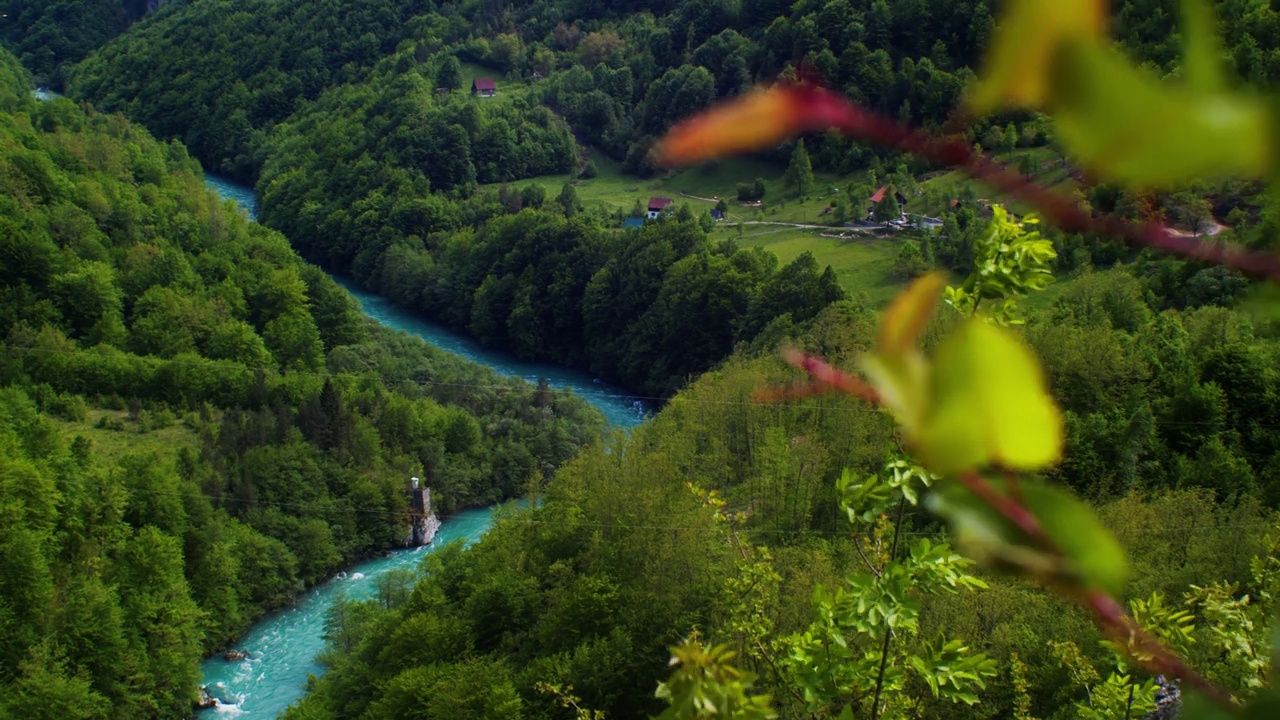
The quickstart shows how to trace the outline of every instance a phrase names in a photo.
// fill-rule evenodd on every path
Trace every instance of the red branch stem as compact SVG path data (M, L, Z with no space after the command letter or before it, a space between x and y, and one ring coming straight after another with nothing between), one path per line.
M1280 257L1251 251L1227 242L1203 242L1198 239L1177 235L1159 223L1131 223L1115 217L1095 217L1070 199L1035 183L978 153L967 142L933 136L856 105L836 129L847 136L894 147L941 164L962 168L965 172L1007 194L1033 206L1049 220L1068 232L1095 233L1118 237L1134 245L1232 268L1252 277L1280 282Z
M837 368L821 359L794 349L788 349L783 352L784 358L788 363L806 372L812 379L811 384L794 386L772 394L765 393L765 397L795 398L835 391L839 391L856 396L873 405L881 406L881 398L878 391L860 378Z
M1044 531L1037 517L1014 498L996 489L984 478L975 471L968 471L959 475L959 480L969 491L998 512L1044 549L1058 554L1058 550Z
M1230 694L1215 685L1185 662L1127 615L1117 601L1105 592L1093 591L1084 598L1082 603L1094 616L1096 620L1118 645L1134 649L1129 655L1153 673L1176 677L1225 708L1233 709L1237 708Z

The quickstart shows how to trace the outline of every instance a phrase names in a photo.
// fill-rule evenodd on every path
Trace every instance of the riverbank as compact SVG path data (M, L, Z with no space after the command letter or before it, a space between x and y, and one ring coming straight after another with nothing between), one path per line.
M611 426L627 429L637 426L653 413L656 407L654 399L640 397L623 388L606 383L582 371L550 364L523 360L510 353L484 347L474 338L397 306L388 299L364 290L352 278L330 273L331 277L359 301L365 314L386 327L407 332L434 346L474 363L488 367L501 375L518 377L534 384L545 379L551 387L572 391L600 410ZM257 219L257 201L252 189L223 177L206 173L206 185L225 199L233 200L253 219Z
M415 572L425 556L452 542L461 540L468 545L479 540L492 524L495 508L482 508L457 512L444 519L433 545L390 552L385 556L356 564L308 590L290 605L259 620L233 647L248 654L242 659L228 660L222 653L210 658L202 664L205 685L216 705L197 714L201 718L234 717L243 714L269 718L275 717L304 695L309 675L322 675L326 669L316 660L326 646L326 628L333 610L346 600L365 600L376 596L380 582L385 582L395 570Z
M491 525L494 507L459 510L442 519L432 545L393 551L382 557L360 562L307 590L289 606L258 620L232 647L247 654L230 660L220 653L206 660L202 666L205 686L215 705L198 713L202 717L230 717L251 713L258 717L275 717L303 695L309 675L322 675L325 668L316 661L326 644L326 627L330 613L348 599L366 599L373 596L380 580L395 570L415 570L424 556L459 538L469 545L478 540ZM553 387L574 391L602 411L611 427L628 429L642 423L651 410L642 400L579 372L551 365L521 361L508 354L485 349L474 340L397 307L384 298L364 291L348 278L332 277L359 301L365 314L382 325L413 334L427 343L508 376L517 376L534 383L544 379ZM257 216L256 198L251 188L218 176L206 175L206 185L225 199L233 200L254 220Z

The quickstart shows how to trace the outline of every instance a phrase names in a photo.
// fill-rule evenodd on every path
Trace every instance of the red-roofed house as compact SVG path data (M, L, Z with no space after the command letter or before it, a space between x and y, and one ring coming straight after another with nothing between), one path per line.
M490 78L476 78L473 82L471 92L473 96L488 97L492 97L496 95L496 84L494 80Z
M674 204L673 200L669 198L659 197L651 197L648 204L648 209L647 218L651 220L659 219L662 213L668 208Z
M888 190L889 186L885 185L878 189L869 199L871 205L868 211L868 219L871 219L874 214L876 206L884 199ZM895 189L893 192L901 212L904 209L908 199L901 193Z

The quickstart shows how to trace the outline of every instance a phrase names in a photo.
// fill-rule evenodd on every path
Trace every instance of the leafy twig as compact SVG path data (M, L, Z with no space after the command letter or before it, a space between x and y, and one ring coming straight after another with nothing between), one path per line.
M1109 593L1099 589L1090 589L1082 593L1074 593L1073 598L1094 616L1096 622L1124 646L1142 650L1132 658L1155 674L1163 674L1179 678L1225 708L1235 708L1231 695L1215 685L1183 661L1161 642L1141 628ZM968 490L1020 530L1043 551L1059 557L1064 555L1046 532L1037 516L1016 498L999 491L975 470L958 473L957 480ZM789 351L786 356L789 362L811 374L816 391L845 390L879 406L879 395L865 383L821 360L796 351Z
M1097 621L1112 637L1117 644L1140 651L1129 653L1131 657L1156 675L1168 675L1178 678L1225 708L1234 709L1236 705L1231 695L1215 685L1197 671L1189 666L1158 639L1142 628L1128 615L1114 598L1102 591L1092 591L1085 596L1082 603L1094 616Z

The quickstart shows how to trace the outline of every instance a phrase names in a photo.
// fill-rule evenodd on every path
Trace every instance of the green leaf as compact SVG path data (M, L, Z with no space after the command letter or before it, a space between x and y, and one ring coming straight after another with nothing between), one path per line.
M1127 561L1122 546L1097 518L1092 509L1066 491L1041 482L1028 482L1021 485L1023 504L1038 517L1047 535L1075 566L1074 570L1089 583L1103 588L1115 595L1121 595L1128 575Z
M1098 177L1140 187L1167 188L1195 178L1235 175L1267 177L1274 164L1273 134L1270 114L1262 101L1243 94L1208 93L1163 83L1150 72L1133 66L1117 49L1092 41L1067 41L1054 66L1053 92L1049 109L1055 120L1056 137L1074 158Z
M898 294L884 315L881 323L876 351L886 354L895 355L914 347L924 326L933 315L946 282L941 274L929 273L916 280L905 290Z
M920 429L929 406L928 393L930 368L920 353L913 349L896 355L886 355L871 353L864 354L860 359L860 364L869 381L880 395L882 404L889 410L908 436L914 436Z
M1280 717L1280 693L1274 688L1268 688L1259 692L1246 707L1242 717L1246 720L1274 720Z
M1115 595L1121 594L1128 575L1128 567L1123 548L1086 505L1066 491L1037 480L1024 480L1017 485L1023 506L1038 518L1045 534L1064 556L1058 560L1036 544L1019 528L958 483L943 484L930 498L931 508L951 521L959 542L1003 565L1011 565L1045 578L1084 588L1099 587ZM992 485L1003 491L1004 483L992 480Z
M1183 77L1193 90L1206 93L1222 92L1225 88L1224 62L1216 18L1212 8L1205 0L1181 0L1181 32L1183 43Z
M1031 351L1016 337L979 319L971 319L941 342L934 361L932 408L915 439L919 456L931 471L945 475L994 463L1016 470L1030 470L1049 466L1060 459L1063 441L1063 423L1057 408L1047 391L1041 369Z
M1106 3L1101 0L1012 0L1006 6L991 42L978 81L969 90L966 104L971 113L982 115L1004 106L1040 107L1050 96L1049 78L1053 59L1062 43L1072 37L1101 37L1107 11Z

